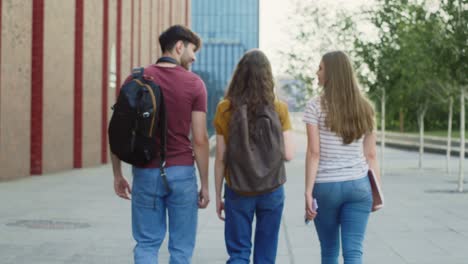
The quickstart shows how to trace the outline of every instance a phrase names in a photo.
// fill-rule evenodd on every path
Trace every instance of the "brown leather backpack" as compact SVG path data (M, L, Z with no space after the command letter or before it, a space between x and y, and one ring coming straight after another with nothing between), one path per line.
M249 125L247 113L247 105L241 105L232 115L229 126L229 137L224 161L229 175L230 183L229 187L236 192L247 193L266 193L275 189L285 183L286 179L284 161L284 142L281 123L278 115L273 106L266 106L257 111L255 118L255 132L249 137Z

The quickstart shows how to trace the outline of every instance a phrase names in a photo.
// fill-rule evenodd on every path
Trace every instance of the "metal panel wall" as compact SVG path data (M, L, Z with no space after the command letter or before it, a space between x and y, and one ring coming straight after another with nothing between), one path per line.
M259 42L259 0L239 0L235 1L227 0L193 0L191 8L192 10L192 29L202 38L203 44L202 48L197 55L198 59L192 66L192 70L196 73L200 75L205 82L208 92L208 113L207 120L210 134L214 133L212 122L217 105L219 101L223 96L236 64L245 51L254 48L258 48Z

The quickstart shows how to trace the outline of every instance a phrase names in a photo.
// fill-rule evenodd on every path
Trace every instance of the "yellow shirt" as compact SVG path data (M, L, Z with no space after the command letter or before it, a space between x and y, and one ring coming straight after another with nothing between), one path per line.
M224 140L227 146L229 131L229 123L231 118L231 114L228 110L230 106L229 100L223 100L218 104L214 119L214 126L216 130L216 135L223 135ZM278 114L282 126L282 130L285 131L289 130L292 128L289 116L288 108L287 104L281 101L277 100L275 102L275 109ZM226 182L230 185L229 177L225 171L225 176Z

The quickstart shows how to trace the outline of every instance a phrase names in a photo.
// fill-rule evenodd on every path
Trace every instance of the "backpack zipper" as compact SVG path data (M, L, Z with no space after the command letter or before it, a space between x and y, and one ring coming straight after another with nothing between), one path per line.
M151 138L154 125L156 113L157 106L155 96L150 86L147 84L142 83L140 80L136 79L134 80L141 86L146 86L150 94L152 100L153 106L153 115L150 128L149 135L147 135Z

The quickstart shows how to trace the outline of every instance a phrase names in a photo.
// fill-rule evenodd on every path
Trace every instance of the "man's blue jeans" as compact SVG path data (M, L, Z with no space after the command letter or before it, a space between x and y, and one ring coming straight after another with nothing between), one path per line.
M134 249L134 260L136 264L158 263L158 255L159 249L165 237L166 231L166 218L168 218L169 230L169 242L168 247L170 254L170 264L187 264L191 262L195 242L198 212L198 199L196 174L193 166L173 166L166 169L168 182L171 189L171 193L167 193L159 169L146 169L133 167L132 208L132 226L133 236L136 241L136 245Z
M370 183L368 177L364 177L356 180L340 182L322 183L315 184L313 192L313 197L317 199L318 206L317 215L314 222L321 245L321 252L322 264L338 264L338 260L340 248L340 228L341 230L341 238L343 249L344 264L362 264L363 242L367 224L372 205L372 195Z
M252 245L252 225L254 214L256 217L256 223L254 243L254 253L253 262L259 264L266 264L275 263L278 241L278 237L284 203L284 187L282 186L274 191L269 193L253 196L243 196L236 193L227 186L225 186L225 241L229 257L228 264L234 264L249 263Z

